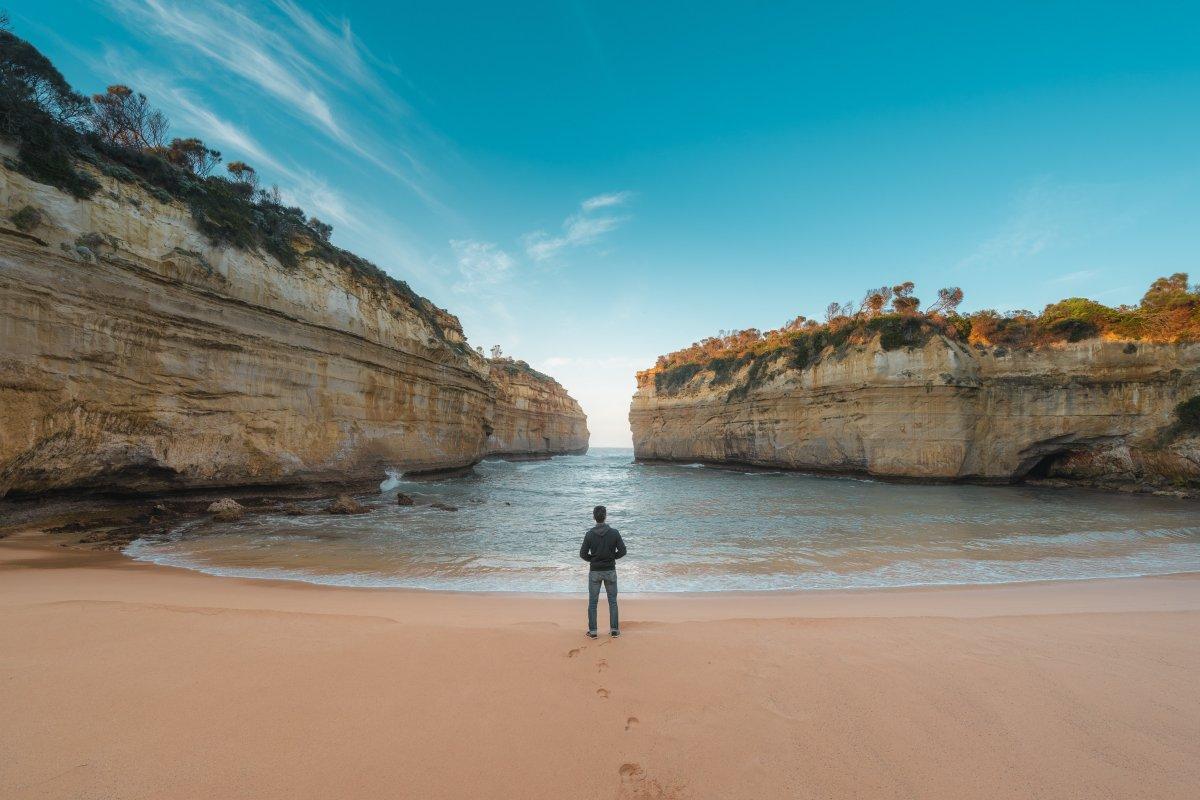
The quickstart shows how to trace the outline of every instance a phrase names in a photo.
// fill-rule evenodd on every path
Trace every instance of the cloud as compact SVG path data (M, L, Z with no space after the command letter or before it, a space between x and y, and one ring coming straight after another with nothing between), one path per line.
M334 120L330 105L319 89L321 70L298 50L278 30L269 30L240 9L218 2L207 4L178 4L169 0L109 0L114 9L146 26L155 33L198 51L228 70L257 85L267 93L288 104L297 112L340 139L346 135Z
M510 255L493 243L473 240L451 240L450 245L455 257L461 277L460 281L455 284L454 289L461 292L470 291L482 286L497 284L505 280L510 274L515 266L515 261Z
M1047 281L1051 284L1061 284L1072 283L1088 279L1097 276L1099 271L1093 270L1078 270Z
M581 208L583 212L591 212L603 208L621 205L625 203L631 198L633 193L629 191L619 191L610 193L600 194L584 200L581 204Z
M1032 259L1053 248L1060 249L1075 246L1129 222L1131 211L1121 197L1120 187L1114 185L1066 184L1044 177L1034 181L1016 198L1012 212L996 233L984 239L974 251L958 262L957 267L986 267L1009 266Z
M388 90L370 66L377 62L354 35L347 21L324 23L289 0L275 0L272 7L255 6L252 12L230 2L185 3L178 0L106 0L121 22L143 37L174 42L178 52L196 53L207 62L202 72L211 86L233 94L237 88L220 85L212 76L213 66L233 75L278 103L283 109L339 144L341 148L402 181L430 206L440 206L418 178L427 172L407 143L404 130L390 130L384 153L369 144L371 136L351 124L348 109L368 98L394 112L408 113L408 106ZM416 125L409 114L408 127Z
M597 195L582 201L578 212L567 217L563 222L561 235L552 236L544 231L537 231L524 235L522 239L526 254L535 261L543 261L553 258L565 249L591 244L629 219L629 217L597 212L623 205L632 196L632 192L622 191Z

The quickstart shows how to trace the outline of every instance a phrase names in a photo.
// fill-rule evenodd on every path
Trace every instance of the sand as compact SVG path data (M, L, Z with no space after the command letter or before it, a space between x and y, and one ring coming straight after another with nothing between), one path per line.
M625 597L622 639L585 640L583 599L348 589L220 578L49 546L43 536L18 535L0 542L0 798L1195 798L1200 784L1200 576L880 591Z

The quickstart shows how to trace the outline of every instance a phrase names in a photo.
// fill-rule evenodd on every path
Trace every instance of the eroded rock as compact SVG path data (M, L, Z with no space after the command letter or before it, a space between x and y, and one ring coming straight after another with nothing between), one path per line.
M213 514L216 520L224 522L237 521L243 518L245 514L245 510L243 506L231 498L224 498L211 504L207 509L209 513Z
M367 509L361 504L349 496L344 494L338 496L335 500L326 507L326 511L331 514L337 514L346 515L367 513Z

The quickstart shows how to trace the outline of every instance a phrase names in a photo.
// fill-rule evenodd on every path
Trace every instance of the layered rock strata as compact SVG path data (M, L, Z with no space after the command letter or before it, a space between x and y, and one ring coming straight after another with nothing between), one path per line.
M491 361L491 377L496 386L496 409L487 443L488 455L509 458L538 458L553 454L586 452L588 445L586 418L579 405L556 380L533 370L521 362Z
M824 352L815 365L802 369L791 366L783 352L765 369L744 369L723 381L711 370L701 369L682 385L670 389L655 368L641 373L629 415L637 459L757 465L805 470L849 472L910 479L1012 481L1030 477L1056 477L1098 484L1135 482L1163 485L1195 484L1200 478L1200 438L1175 419L1177 405L1200 394L1200 345L1093 340L1030 350L972 346L937 335L923 346L884 351L879 341Z
M459 468L511 446L518 453L574 452L587 447L586 418L553 380L492 378L493 366L466 345L457 318L385 280L309 256L290 269L266 254L213 245L198 232L186 207L159 201L137 187L97 175L104 187L91 200L78 200L5 168L0 170L0 496L72 489L140 492L223 486L341 483L382 477L385 469L417 471ZM11 219L27 207L35 224L19 231Z

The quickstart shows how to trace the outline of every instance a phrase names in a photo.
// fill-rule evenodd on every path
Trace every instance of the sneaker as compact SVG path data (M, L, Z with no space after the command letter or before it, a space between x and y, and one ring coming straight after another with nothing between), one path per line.
M615 638L620 636L620 631L618 630L612 630L611 632L611 636Z
M587 631L586 636L592 639L594 639L598 638L598 636L597 632L593 631Z

